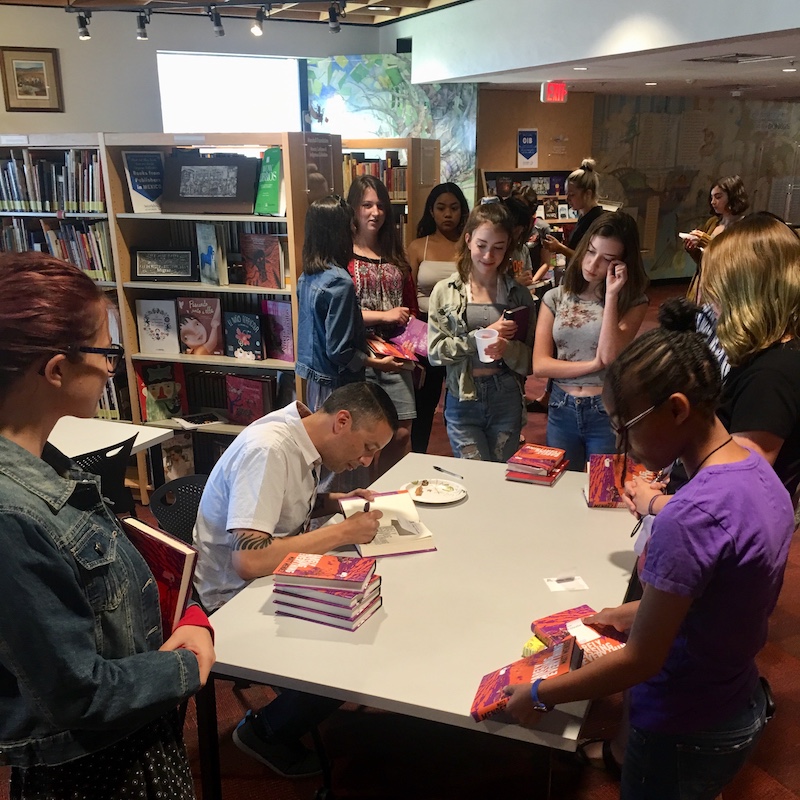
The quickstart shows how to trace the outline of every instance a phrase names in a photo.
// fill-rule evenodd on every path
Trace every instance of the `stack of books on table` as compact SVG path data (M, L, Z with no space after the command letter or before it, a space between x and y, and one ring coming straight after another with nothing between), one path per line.
M507 461L506 480L550 486L554 484L568 468L569 461L565 459L565 450L532 443L526 443Z
M328 555L289 553L274 572L273 600L276 615L302 619L352 631L357 629L382 606L382 598L380 594L381 578L375 574L376 562L374 558L343 557Z

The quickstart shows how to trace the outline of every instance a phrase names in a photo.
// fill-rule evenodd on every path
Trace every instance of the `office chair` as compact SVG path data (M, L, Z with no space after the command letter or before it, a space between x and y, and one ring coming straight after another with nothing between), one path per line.
M114 515L127 514L135 516L135 504L131 490L125 486L125 476L133 445L136 439L136 434L126 441L76 457L74 461L85 471L99 476L101 481L101 492L104 498L109 504Z
M203 490L207 480L206 475L191 475L172 480L151 493L150 508L163 530L175 536L188 544L192 544L192 534Z

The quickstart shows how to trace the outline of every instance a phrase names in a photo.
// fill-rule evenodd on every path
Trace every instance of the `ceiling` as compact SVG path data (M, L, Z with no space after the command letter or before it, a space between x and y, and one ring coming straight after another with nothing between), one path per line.
M271 7L269 17L273 19L328 23L330 1L300 0L293 2L269 2L265 0L185 0L0 0L0 5L52 7L88 11L115 10L119 11L148 9L159 12L204 13L209 6L216 5L218 11L226 17L254 17L259 8ZM370 3L347 0L345 4L339 0L339 5L344 5L345 15L340 18L340 24L378 25L395 21L400 18L469 1L465 0L376 0Z

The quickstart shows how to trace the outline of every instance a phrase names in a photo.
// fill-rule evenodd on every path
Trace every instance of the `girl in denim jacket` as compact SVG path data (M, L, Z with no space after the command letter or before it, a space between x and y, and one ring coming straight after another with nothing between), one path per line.
M501 462L507 461L518 447L524 413L522 385L531 368L531 350L535 325L535 306L529 290L517 283L509 271L508 248L513 239L513 221L507 209L498 203L474 207L467 221L459 248L456 273L436 284L430 298L428 326L429 359L432 364L446 366L445 422L453 453L458 457ZM484 328L498 331L499 338L485 349L493 361L484 364L479 358L475 335L476 331ZM515 321L505 318L504 312L522 306L528 309L526 330L520 332Z
M92 417L108 379L122 362L123 349L110 341L107 301L100 289L78 268L39 253L0 254L0 583L3 587L0 617L0 766L11 766L10 797L16 800L47 800L169 797L184 800L194 797L176 706L204 685L215 659L208 621L196 605L189 608L170 638L163 642L157 585L146 563L127 538L100 496L99 481L46 442L55 424L62 416Z

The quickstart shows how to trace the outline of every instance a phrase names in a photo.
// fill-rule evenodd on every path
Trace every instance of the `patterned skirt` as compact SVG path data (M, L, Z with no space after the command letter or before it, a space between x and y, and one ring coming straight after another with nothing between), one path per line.
M176 710L147 725L120 741L102 750L61 765L51 766L38 765L28 768L11 768L10 800L194 800L193 784Z

